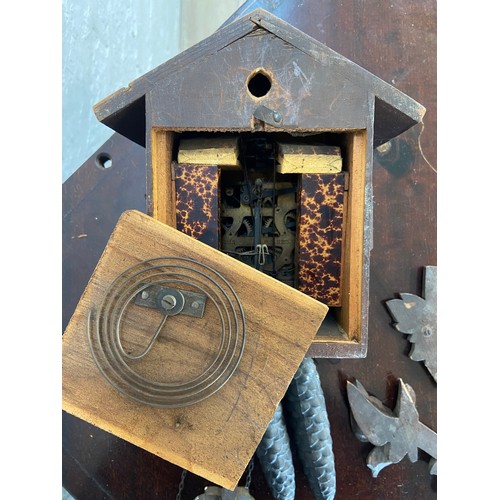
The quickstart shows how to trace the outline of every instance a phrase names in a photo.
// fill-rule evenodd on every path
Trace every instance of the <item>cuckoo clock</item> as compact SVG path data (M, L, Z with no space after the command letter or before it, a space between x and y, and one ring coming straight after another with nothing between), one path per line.
M94 106L97 117L103 123L146 148L149 215L247 263L323 302L331 309L307 354L314 357L365 357L367 349L368 325L369 259L372 240L372 150L421 121L426 109L387 83L282 20L262 10L256 10L219 29L216 33L133 82Z
M63 407L67 411L176 464L228 488L235 488L303 357L363 358L367 351L369 267L372 232L372 150L421 121L425 109L398 90L277 17L258 9L220 28L216 33L96 104L95 113L100 121L146 149L148 215L129 211L121 217L63 337ZM122 338L127 320L134 335ZM158 377L166 365L170 373ZM159 336L164 325L169 335ZM135 281L145 276L150 282Z

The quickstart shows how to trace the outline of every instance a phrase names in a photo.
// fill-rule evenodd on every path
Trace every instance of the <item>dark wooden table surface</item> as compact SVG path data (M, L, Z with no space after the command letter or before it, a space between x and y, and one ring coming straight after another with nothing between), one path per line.
M436 2L432 0L345 0L341 2L318 0L307 2L278 2L277 14L417 100L427 108L423 126L418 125L392 141L388 152L375 151L374 172L374 236L371 266L369 342L367 359L357 360L317 360L331 423L336 463L338 499L436 499L437 477L428 475L426 455L413 465L408 459L384 469L375 480L364 463L372 445L359 442L351 431L346 394L346 380L359 379L368 391L392 409L396 401L398 377L414 387L421 422L437 431L437 387L423 365L408 359L410 345L405 336L394 330L384 302L402 292L421 294L422 267L436 264ZM107 142L63 184L63 331L120 215L126 209L146 210L145 150L116 134ZM181 474L181 469L149 453L63 412L62 421L63 447L63 485L76 499L175 499ZM250 491L257 500L272 499L257 463ZM188 473L182 498L191 499L202 492L207 481ZM301 472L297 469L297 500L314 499ZM102 151L112 157L112 167L104 169L96 165L96 159Z

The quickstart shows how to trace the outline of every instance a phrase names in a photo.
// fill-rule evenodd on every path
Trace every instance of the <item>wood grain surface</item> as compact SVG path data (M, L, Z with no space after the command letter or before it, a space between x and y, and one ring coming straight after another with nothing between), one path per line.
M340 148L336 147L321 146L297 144L284 144L278 143L278 161L277 172L282 173L313 174L320 174L324 173L328 174L339 173L342 169L342 161Z
M359 379L368 391L393 409L397 394L397 378L401 377L414 388L420 421L437 431L437 387L423 365L409 360L410 344L393 326L384 301L397 297L399 292L421 293L422 266L436 264L436 4L433 0L409 0L390 2L345 0L341 3L324 0L279 2L277 13L286 20L403 91L426 107L425 127L417 126L391 141L389 146L374 153L373 189L374 197L374 228L370 272L371 276L368 354L365 359L332 361L323 358L317 361L332 429L337 475L337 499L390 500L434 500L437 496L437 478L427 474L427 456L413 464L406 459L385 469L375 480L364 463L372 445L357 441L350 427L345 380ZM106 170L98 169L92 156L63 186L63 273L64 278L63 327L67 323L120 214L127 208L145 209L145 159L140 165L141 148L115 134L107 149L113 155L113 167ZM63 486L78 499L127 499L175 498L182 472L180 468L63 411L62 425L63 443ZM273 500L257 462L250 490L256 500ZM194 474L188 474L182 499L191 499L202 492L208 482ZM296 460L297 500L315 500Z
M327 306L192 238L137 211L127 211L121 217L63 336L63 409L157 455L232 490L237 484L328 310ZM179 257L207 264L226 279L243 306L246 328L246 337L243 355L237 369L222 389L201 402L181 408L157 408L130 400L110 385L96 366L87 340L87 317L101 307L108 292L120 275L141 262L158 257ZM159 383L183 383L198 377L215 358L222 333L215 303L213 299L207 301L204 317L197 321L182 315L167 318L164 336L144 359L136 362L132 369L140 375ZM132 305L122 324L124 348L138 354L143 350L162 318L158 311Z
M185 139L180 141L177 161L181 164L198 164L213 165L231 167L239 167L240 165L238 158L238 138L234 136L232 137L220 137L208 139Z
M151 173L151 184L152 198L156 201L153 205L152 216L156 219L172 227L176 227L176 220L175 209L176 205L175 196L175 179L172 171L171 162L173 139L173 133L162 130L153 130L151 133L151 160L152 164Z

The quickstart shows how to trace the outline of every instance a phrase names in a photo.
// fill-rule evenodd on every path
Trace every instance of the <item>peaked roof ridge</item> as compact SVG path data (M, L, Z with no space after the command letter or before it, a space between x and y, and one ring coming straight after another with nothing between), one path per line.
M262 9L257 9L250 14L251 18L258 10L264 14L259 21L260 26L284 40L324 65L332 64L334 62L344 65L351 69L353 79L358 78L374 87L374 93L379 98L399 110L404 104L405 114L412 113L409 116L419 122L425 114L425 107L384 80L339 53L330 47L292 25ZM295 44L294 39L301 37L301 47Z
M123 87L96 103L93 108L98 119L102 121L143 96L154 87L156 81L161 80L167 73L171 74L202 57L213 54L219 51L258 28L258 26L254 21L254 17L259 17L263 14L276 17L262 9L256 9L250 13L237 19L231 23L219 29L211 35L157 66L148 72L129 83L127 87ZM116 108L110 109L110 105L117 104Z

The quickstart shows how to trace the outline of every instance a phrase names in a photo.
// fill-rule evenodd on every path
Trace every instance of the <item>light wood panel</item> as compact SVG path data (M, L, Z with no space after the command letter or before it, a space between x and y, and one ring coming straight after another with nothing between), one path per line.
M233 489L243 473L292 377L311 343L328 309L325 305L202 243L139 212L129 211L122 215L112 235L63 337L63 407L66 411L213 482ZM162 409L138 403L122 395L105 380L94 363L87 341L86 325L88 313L101 303L109 286L120 272L141 261L160 256L182 256L208 264L230 282L243 306L246 319L247 339L242 359L235 373L221 390L200 403L179 409ZM167 372L162 381L172 382L179 378L193 376L198 361L202 364L205 347L209 354L214 348L211 319L213 312L202 320L189 320L180 316L173 317L168 329L168 337L177 343L170 360L173 370ZM142 317L146 317L144 312L136 312L136 317L131 319L132 333L141 336ZM154 328L159 318L150 312L147 329ZM131 335L130 341L142 342ZM151 375L146 366L144 375Z
M366 141L366 131L359 131L347 135L346 160L346 166L349 173L349 189L344 208L345 217L344 229L343 263L341 279L342 303L339 322L351 341L359 342L361 338L361 323L363 260L364 213L365 205Z
M238 137L216 137L209 139L205 138L185 139L180 141L177 161L181 164L210 165L233 167L239 167L240 163L238 159Z
M278 144L278 161L277 172L284 174L330 174L339 173L342 169L342 160L339 147L333 146L319 145L297 144Z
M154 129L151 131L152 165L152 213L154 218L172 227L176 226L175 178L173 174L171 164L174 133L160 129Z

